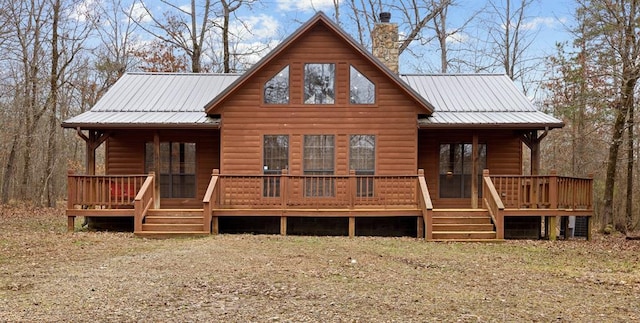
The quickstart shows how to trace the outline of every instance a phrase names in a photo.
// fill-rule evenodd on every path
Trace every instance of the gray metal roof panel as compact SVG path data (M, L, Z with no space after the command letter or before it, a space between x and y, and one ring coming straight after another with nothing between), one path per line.
M132 112L142 112L147 111L152 112L203 112L205 104L220 93L230 84L240 76L236 74L181 74L159 73L127 73L121 77L97 103L91 111Z
M432 103L438 112L482 112L497 111L510 112L537 111L535 107L507 76L503 75L483 74L435 74L433 75L403 75L402 78L421 95L427 100Z

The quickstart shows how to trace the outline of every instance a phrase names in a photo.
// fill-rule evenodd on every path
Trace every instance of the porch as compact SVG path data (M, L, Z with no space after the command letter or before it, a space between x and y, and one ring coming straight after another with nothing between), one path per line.
M481 194L471 200L478 206L459 209L442 209L434 207L423 170L414 175L381 176L375 175L356 175L353 171L348 175L307 176L286 174L270 175L243 175L221 174L214 169L202 201L202 209L161 209L159 187L156 174L140 175L86 175L68 174L68 189L67 214L69 231L74 231L75 217L134 217L134 234L142 236L171 236L177 234L216 234L220 231L219 218L224 217L266 217L279 218L281 235L287 234L287 220L292 217L325 218L344 218L348 220L348 236L356 236L356 222L358 218L407 217L416 219L416 235L427 240L503 240L505 236L505 217L538 217L545 220L545 238L556 240L557 233L556 227L559 219L571 216L585 217L589 223L593 213L592 192L592 179L557 176L553 173L545 176L514 176L490 175L488 169L483 172ZM586 236L590 239L590 228Z

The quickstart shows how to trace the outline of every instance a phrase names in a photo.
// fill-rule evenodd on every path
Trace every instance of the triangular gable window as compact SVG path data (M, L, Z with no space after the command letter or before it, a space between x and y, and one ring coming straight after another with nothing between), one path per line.
M369 80L366 76L359 71L352 65L350 68L350 103L355 104L375 104L375 87L374 83Z
M264 103L269 104L289 104L289 66L287 65L279 72L266 82L264 86Z

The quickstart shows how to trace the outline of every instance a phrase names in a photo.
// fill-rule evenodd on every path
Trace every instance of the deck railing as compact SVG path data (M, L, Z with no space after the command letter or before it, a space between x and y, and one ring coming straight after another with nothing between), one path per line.
M557 176L553 171L551 175L545 176L491 175L490 177L498 193L506 208L515 209L527 209L531 208L554 209L569 209L573 210L584 209L591 209L593 205L592 189L593 185L593 178L580 178Z
M217 175L216 207L229 209L238 208L267 209L305 208L316 209L345 208L418 208L418 175L381 176L373 175L357 175L353 173L349 175L289 175L285 173L280 175Z
M137 193L139 191L148 175L77 175L70 171L68 172L68 197L67 204L69 209L79 206L87 208L104 208L109 209L127 207L133 207L133 203Z
M142 232L144 220L147 214L148 210L152 208L154 204L156 199L155 192L155 175L151 172L146 178L144 182L136 196L134 202L134 233Z
M505 207L502 200L495 187L494 184L489 176L489 170L483 170L482 193L483 207L488 210L495 228L497 239L504 239L504 211Z

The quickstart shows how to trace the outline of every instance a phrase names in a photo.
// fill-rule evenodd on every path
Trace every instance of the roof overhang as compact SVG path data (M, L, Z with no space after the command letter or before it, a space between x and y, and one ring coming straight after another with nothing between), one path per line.
M220 118L205 115L204 112L102 112L88 111L75 117L70 118L61 124L62 128L85 129L220 129Z

